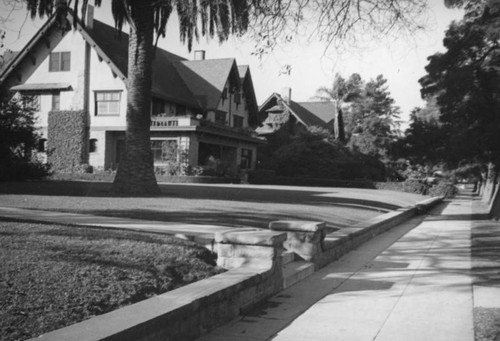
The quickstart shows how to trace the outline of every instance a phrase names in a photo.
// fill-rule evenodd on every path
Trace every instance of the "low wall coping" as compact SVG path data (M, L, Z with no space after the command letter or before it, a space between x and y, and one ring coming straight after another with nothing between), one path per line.
M282 245L287 238L287 234L283 232L276 232L267 230L259 229L243 229L235 231L236 230L217 232L215 234L215 242L223 244L255 245L256 246L277 246Z
M281 220L277 221L274 221L269 224L269 228L274 231L283 231L304 232L315 232L320 230L324 230L326 226L325 222L312 221L294 220Z

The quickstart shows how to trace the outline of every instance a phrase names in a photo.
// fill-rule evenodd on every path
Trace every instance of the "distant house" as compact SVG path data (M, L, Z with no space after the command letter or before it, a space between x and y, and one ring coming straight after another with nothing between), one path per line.
M49 19L21 51L9 54L0 67L0 87L11 92L31 96L38 102L38 123L44 139L40 145L40 154L50 162L61 164L60 170L70 169L77 164L87 164L104 169L115 169L120 161L121 151L124 147L126 120L127 88L128 34L122 34L119 38L113 27L93 19L91 10L85 26L78 23L76 30L61 31L54 16ZM171 150L183 150L187 156L187 162L193 166L208 166L216 162L234 172L240 169L254 169L256 161L257 147L265 142L251 129L257 125L258 109L249 66L238 66L234 58L206 60L204 51L196 51L194 60L188 60L157 47L153 65L153 76L151 114L151 146L154 157L155 166L161 166L179 157L178 153L172 154ZM60 138L71 127L72 131L65 141ZM54 155L66 155L68 160L55 160ZM63 117L70 117L66 125L61 123ZM68 21L74 20L69 14Z
M268 143L259 148L259 161L266 163L272 160L272 153L285 144L287 144L293 136L296 136L299 132L304 131L311 127L318 127L328 130L333 133L336 139L344 142L344 135L341 111L335 102L319 101L321 102L296 102L291 99L291 89L285 88L283 94L274 93L260 106L259 113L260 125L256 130L257 134L266 139Z
M343 135L340 110L336 102L332 101L296 102L291 99L291 89L286 88L283 94L274 93L260 106L259 113L261 124L256 130L259 135L266 137L277 134L285 134L291 136L295 135L302 130L315 126L326 129L332 132L337 139L343 140Z

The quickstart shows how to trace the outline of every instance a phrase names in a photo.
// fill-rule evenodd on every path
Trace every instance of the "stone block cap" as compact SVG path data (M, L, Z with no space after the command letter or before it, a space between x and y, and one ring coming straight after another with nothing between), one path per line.
M269 224L269 229L276 231L284 231L305 232L315 232L324 229L326 225L325 222L310 221L294 220L280 220L278 221L274 221Z
M267 230L259 229L242 229L240 230L232 230L228 231L216 232L215 237L215 242L225 244L253 245L260 246L274 246L281 245L287 238L287 234L282 232L276 232Z

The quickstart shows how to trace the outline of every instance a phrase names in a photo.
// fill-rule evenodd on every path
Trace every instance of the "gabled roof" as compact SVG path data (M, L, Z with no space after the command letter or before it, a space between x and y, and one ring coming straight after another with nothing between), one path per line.
M247 106L249 111L249 122L251 126L258 126L258 112L259 108L257 102L255 92L253 85L253 81L251 76L250 69L248 65L239 65L238 68L238 72L240 77L240 81L246 95Z
M21 62L23 58L28 57L32 49L35 48L37 43L41 41L49 30L53 28L56 23L57 25L56 15L54 14L47 20L37 32L30 40L25 46L22 50L17 53L9 58L9 62L5 63L3 67L0 70L0 85L6 80L8 76Z
M313 126L319 126L327 129L331 127L329 124L334 117L335 107L330 104L323 105L322 103L314 102L302 102L300 103L293 101L286 102L279 94L273 93L263 104L260 109L260 115L263 119L267 118L267 112L274 111L278 111L287 112L295 117L301 123L308 127ZM328 109L332 110L328 115ZM332 118L327 121L328 117Z
M326 122L324 121L313 113L297 102L291 101L288 105L294 115L307 126L313 126L326 127Z
M307 110L312 113L326 123L331 123L335 118L335 114L337 111L337 107L336 102L328 101L319 101L317 102L298 102L298 104Z
M241 85L240 74L234 58L209 60L190 61L160 48L156 48L153 66L152 92L154 96L176 103L182 104L194 109L204 110L209 109L216 109L221 98L224 87L229 78L232 87L239 89ZM78 22L76 27L83 37L92 47L101 59L107 62L113 74L125 81L127 76L128 58L128 34L124 33L118 34L114 28L95 19L92 28L84 27ZM29 56L29 52L39 41L43 41L45 33L56 24L54 14L35 35L24 49L17 54L12 56L9 61L0 66L0 79L3 81L25 57ZM67 20L73 20L70 13ZM252 96L255 98L252 85ZM242 79L246 79L248 71Z
M160 48L156 48L155 55L153 62L153 68L152 91L154 96L186 105L186 106L199 109L200 105L179 74L173 63L184 59ZM125 77L127 76L128 58L128 34L123 33L119 36L114 28L94 19L93 29L86 29L89 35Z
M240 86L240 80L236 63L234 58L226 59L200 60L189 61L187 60L181 60L174 63L177 69L189 88L204 109L217 109L224 88L229 78L231 82L238 90Z

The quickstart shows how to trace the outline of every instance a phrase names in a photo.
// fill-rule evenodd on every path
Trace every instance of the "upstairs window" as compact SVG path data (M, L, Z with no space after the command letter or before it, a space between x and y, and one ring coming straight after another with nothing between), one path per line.
M243 117L235 115L233 117L233 127L236 128L242 128L243 126Z
M181 105L176 105L176 116L185 116L186 114L186 107Z
M226 113L224 112L215 112L215 116L214 119L215 123L222 125L225 125L226 123Z
M164 114L166 115L165 105L165 101L161 99L152 97L152 116L158 116L162 114Z
M52 52L54 53L50 53L49 60L49 72L70 71L71 57L71 53L69 52Z
M120 109L121 91L103 91L101 92L95 92L95 116L116 116L120 114Z
M241 103L241 94L237 92L238 93L235 93L234 97L234 101L237 105Z

